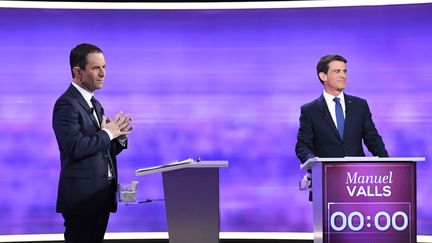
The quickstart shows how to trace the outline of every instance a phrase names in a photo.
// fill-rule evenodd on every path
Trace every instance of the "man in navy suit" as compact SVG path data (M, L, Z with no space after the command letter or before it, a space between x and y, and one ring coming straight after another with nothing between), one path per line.
M115 212L117 208L116 192L117 188L117 168L116 155L127 147L127 135L132 131L130 115L120 112L112 119L106 119L102 105L93 97L95 90L102 88L105 76L105 59L101 49L91 44L80 44L71 50L70 57L70 64L73 80L69 87L58 99L55 104L53 114L53 127L60 151L61 168L59 181L56 211L63 214L65 230L64 236L66 243L90 243L103 242L104 236L108 222L110 212Z
M328 55L321 58L317 66L317 71L318 77L324 86L324 92L318 99L306 104L301 107L300 124L297 137L296 149L296 154L300 161L303 163L310 158L319 157L365 156L362 144L362 140L373 156L388 157L383 141L375 126L366 100L354 96L348 95L343 92L346 86L347 72L346 64L347 60L341 56L337 55Z

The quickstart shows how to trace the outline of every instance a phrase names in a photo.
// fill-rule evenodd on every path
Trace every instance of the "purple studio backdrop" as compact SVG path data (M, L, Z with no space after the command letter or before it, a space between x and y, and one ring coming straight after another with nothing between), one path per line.
M316 63L324 54L337 53L347 57L349 74L347 93L368 99L375 122L392 157L424 156L428 160L417 165L418 234L432 235L431 201L432 197L432 114L432 58L432 4L394 6L235 10L82 10L0 9L0 178L0 234L45 233L63 233L62 216L54 213L60 164L58 148L51 125L52 108L57 97L67 88L71 81L68 59L70 49L82 42L94 43L104 50L107 63L107 73L104 88L96 93L107 114L113 115L119 111L130 112L134 118L134 132L130 135L129 148L118 157L120 182L139 181L139 200L163 198L162 177L158 174L135 178L135 169L200 156L202 160L229 160L230 168L221 169L221 231L255 231L312 232L312 206L305 191L298 191L298 182L303 175L294 151L300 106L320 95L323 89L315 72ZM108 232L167 231L163 201L138 205L120 205L117 213L112 215Z

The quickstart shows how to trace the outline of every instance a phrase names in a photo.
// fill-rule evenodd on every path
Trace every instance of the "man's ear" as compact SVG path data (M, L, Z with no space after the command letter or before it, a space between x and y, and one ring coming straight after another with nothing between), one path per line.
M75 67L74 66L73 71L75 77L80 76L81 76L81 71L79 67Z
M323 72L321 72L320 71L319 76L322 81L326 81L327 79L327 75Z

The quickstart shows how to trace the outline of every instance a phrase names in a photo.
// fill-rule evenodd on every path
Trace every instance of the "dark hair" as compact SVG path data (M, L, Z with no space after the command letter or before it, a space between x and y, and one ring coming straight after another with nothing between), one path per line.
M327 55L323 57L322 57L318 63L316 68L317 70L317 74L320 81L323 85L323 82L319 76L319 72L320 74L322 72L327 74L328 72L329 66L328 64L333 61L341 61L345 63L347 63L347 60L343 57L339 55Z
M103 53L101 49L98 47L94 45L85 43L82 43L73 48L70 53L70 66L72 74L72 78L76 77L75 76L73 72L73 68L77 66L81 69L85 70L84 69L87 64L88 60L87 59L87 55L91 53Z

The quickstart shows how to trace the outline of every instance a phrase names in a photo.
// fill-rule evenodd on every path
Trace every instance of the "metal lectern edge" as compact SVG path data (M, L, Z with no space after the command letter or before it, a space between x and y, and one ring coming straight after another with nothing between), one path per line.
M146 171L140 172L136 171L135 175L137 176L141 176L150 174L159 173L187 168L224 168L229 167L229 162L227 161L203 161L201 162L196 162L187 164L183 164L171 166L165 166L161 165L161 166L155 169L151 169Z

